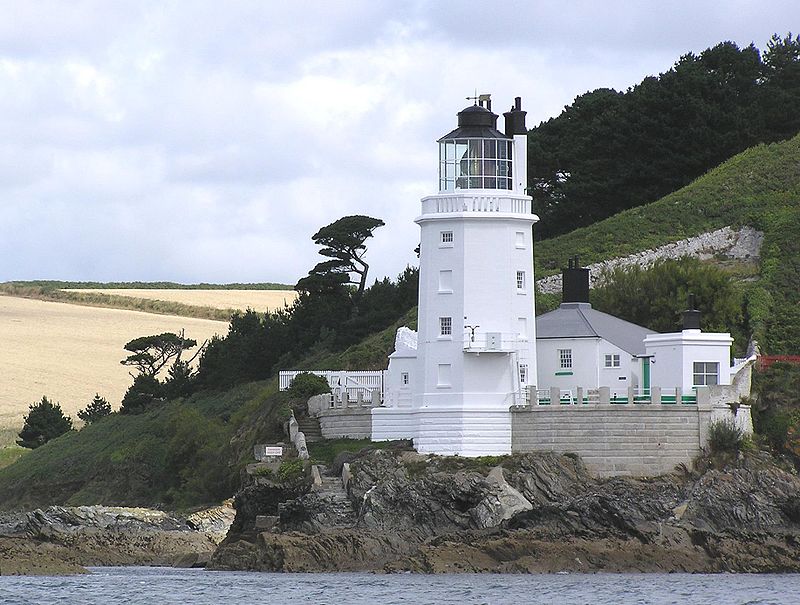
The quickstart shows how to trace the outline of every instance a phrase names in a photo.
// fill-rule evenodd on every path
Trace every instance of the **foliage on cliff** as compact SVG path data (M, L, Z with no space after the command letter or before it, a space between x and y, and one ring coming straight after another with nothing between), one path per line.
M682 187L731 156L755 144L778 141L794 136L800 129L800 37L772 37L762 55L754 45L739 49L734 42L723 42L696 55L690 53L681 57L670 70L655 77L650 76L624 93L605 88L587 92L565 108L562 114L529 131L529 191L533 194L535 211L543 219L536 232L539 237L558 235L658 199Z
M576 254L587 264L628 255L729 225L736 227L749 225L765 233L760 260L760 280L743 284L743 311L747 324L764 351L773 354L796 353L800 344L800 239L797 226L800 218L800 135L784 142L757 146L735 156L692 183L652 204L624 211L612 217L564 235L536 243L535 253L536 273L538 277L554 273Z

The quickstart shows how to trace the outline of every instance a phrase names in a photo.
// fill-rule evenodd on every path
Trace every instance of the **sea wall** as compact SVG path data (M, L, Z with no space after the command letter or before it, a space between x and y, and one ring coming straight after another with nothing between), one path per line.
M598 476L630 475L635 476L653 476L672 471L679 464L690 466L693 459L700 454L711 419L711 405L620 405L599 404L530 406L512 408L512 451L517 454L538 451L570 452L580 455L589 471Z

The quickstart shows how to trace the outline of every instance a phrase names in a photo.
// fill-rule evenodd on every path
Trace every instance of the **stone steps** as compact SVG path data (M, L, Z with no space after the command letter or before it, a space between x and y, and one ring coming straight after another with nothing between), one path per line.
M327 525L331 527L344 528L349 528L354 526L357 520L357 512L353 507L342 484L341 478L328 476L321 474L321 483L315 485L314 489L318 498L324 502L326 513Z
M306 442L314 442L322 440L323 436L322 436L320 424L317 418L305 416L297 420L299 430L304 433Z

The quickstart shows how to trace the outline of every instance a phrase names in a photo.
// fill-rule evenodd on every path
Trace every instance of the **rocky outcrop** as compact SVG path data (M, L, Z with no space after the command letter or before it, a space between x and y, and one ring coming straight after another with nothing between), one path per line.
M53 574L80 572L84 566L130 565L203 566L227 533L234 514L229 504L193 514L185 519L152 509L94 506L70 507L50 507L29 512L0 515L0 573Z
M311 491L278 502L278 488L263 485L243 491L236 499L237 523L210 561L211 568L283 571L319 571L358 570L444 572L465 571L539 572L552 571L800 571L800 478L775 466L767 457L752 455L702 474L676 473L650 479L616 478L599 480L591 477L577 456L540 453L493 459L444 458L407 452L375 451L349 459L348 499L352 517L336 514L323 490ZM260 513L256 501L267 502L279 521L267 532L243 527L238 518Z
M631 255L607 260L589 265L590 273L590 288L602 285L605 273L618 268L637 266L645 268L660 260L669 259L677 259L684 256L691 256L706 260L718 254L730 259L745 260L758 260L763 242L764 234L746 225L737 231L729 226L717 230L674 242L652 249L641 251ZM538 290L543 293L560 293L562 288L561 274L540 278L536 283Z

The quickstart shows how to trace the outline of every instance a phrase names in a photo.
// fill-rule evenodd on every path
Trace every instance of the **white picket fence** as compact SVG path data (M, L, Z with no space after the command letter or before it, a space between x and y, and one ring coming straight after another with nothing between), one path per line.
M383 401L385 370L375 371L341 371L319 370L292 370L279 372L279 389L282 391L287 389L296 375L305 372L323 377L328 381L334 400L341 401L346 393L348 401L356 401L360 397L365 401L371 401L373 391L378 390Z

